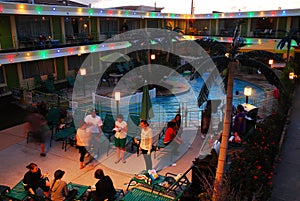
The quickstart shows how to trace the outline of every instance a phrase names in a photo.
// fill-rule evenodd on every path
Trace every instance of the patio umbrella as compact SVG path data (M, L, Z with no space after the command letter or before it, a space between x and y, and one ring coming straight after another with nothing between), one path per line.
M142 105L142 109L140 114L140 118L143 120L149 120L149 119L154 117L154 114L152 109L152 105L149 93L148 85L146 83L143 87Z
M117 62L121 63L122 62L129 62L131 60L129 56L118 52L114 52L112 53L107 55L100 58L101 61L106 62L111 62L109 63Z

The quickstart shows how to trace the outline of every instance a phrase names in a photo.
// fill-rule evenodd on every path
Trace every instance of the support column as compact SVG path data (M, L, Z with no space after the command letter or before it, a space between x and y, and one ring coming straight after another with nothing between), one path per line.
M13 47L17 49L19 48L19 44L17 32L15 20L15 16L13 15L11 15L10 18L11 31L12 39Z
M62 39L62 43L65 44L66 44L66 38L65 23L65 18L63 17L61 17L61 27Z

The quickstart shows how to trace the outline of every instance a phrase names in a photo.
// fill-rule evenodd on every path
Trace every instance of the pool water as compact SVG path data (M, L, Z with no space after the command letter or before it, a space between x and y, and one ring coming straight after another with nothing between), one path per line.
M199 109L197 99L204 82L202 78L198 78L191 81L189 80L187 81L190 86L190 90L185 93L177 95L164 96L160 96L152 99L152 106L154 114L154 118L150 121L157 122L165 122L169 121L174 118L176 114L180 112L184 116L190 121L199 121L201 118L201 111L205 107L202 105ZM264 100L265 96L263 89L255 85L243 80L235 79L234 82L234 87L233 94L234 92L233 101L233 105L236 106L239 104L245 103L245 96L243 95L243 91L245 87L252 87L252 94L255 94L255 97L249 98L249 103L255 105L257 101L255 100ZM223 100L221 105L225 103L225 94L217 86L213 88L211 92L210 91L209 99L219 99ZM131 104L128 112L139 114L141 109L140 106L142 104ZM122 106L120 110L122 113ZM235 93L238 92L238 95Z

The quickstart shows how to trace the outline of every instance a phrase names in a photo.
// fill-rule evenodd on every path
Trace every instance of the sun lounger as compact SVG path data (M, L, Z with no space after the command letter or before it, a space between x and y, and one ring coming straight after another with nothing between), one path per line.
M162 195L157 195L159 194L152 193L148 191L137 188L134 188L125 194L125 196L120 200L123 201L141 201L139 200L148 201L170 201L174 199L170 198L169 198Z
M29 192L24 189L23 180L19 181L5 196L13 200L24 201L22 200L27 200L28 198Z

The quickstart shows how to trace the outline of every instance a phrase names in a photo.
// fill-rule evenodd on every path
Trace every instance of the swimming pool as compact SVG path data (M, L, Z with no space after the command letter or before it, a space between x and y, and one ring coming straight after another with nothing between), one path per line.
M198 107L198 103L197 99L204 82L202 78L198 78L190 81L188 76L185 80L190 87L190 90L180 94L165 96L159 96L151 99L154 116L151 120L151 122L165 122L169 121L174 118L177 113L181 113L181 114L187 122L186 126L192 122L193 125L198 124L201 118L201 112L205 106ZM258 106L256 100L263 100L265 96L264 90L257 86L244 80L236 79L234 81L234 86L233 105L236 106L239 104L245 103L245 97L243 93L245 86L252 87L252 92L253 96L249 98L249 103ZM135 114L139 115L141 110L141 104L130 101L130 104L123 104L121 100L119 107L120 113L127 117L127 113ZM219 87L215 85L212 89L209 95L209 99L221 99L222 102L217 110L221 110L223 104L225 104L225 95ZM106 112L116 113L116 106L115 102L110 100L106 104L102 101L100 105L101 117L105 116ZM176 81L183 81L182 78L174 77L167 78ZM237 91L240 95L235 95Z

